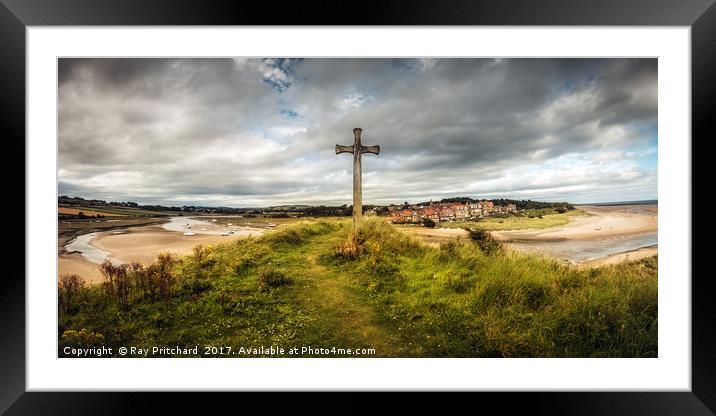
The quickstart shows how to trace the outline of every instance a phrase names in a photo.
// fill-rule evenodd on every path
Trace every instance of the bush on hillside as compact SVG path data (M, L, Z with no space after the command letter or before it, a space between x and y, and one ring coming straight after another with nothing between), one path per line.
M84 288L85 282L78 274L65 274L59 278L58 287L58 299L59 307L68 313L73 309L74 309L78 301L80 291Z
M266 290L270 288L274 288L279 287L290 284L293 281L283 271L269 266L261 270L258 277L259 286L262 290Z
M424 227L433 228L437 225L436 224L434 220L428 218L424 218L422 221L422 224Z
M468 233L469 238L477 244L480 249L484 252L489 255L497 253L501 251L501 246L499 242L493 237L491 233L482 229L464 228Z

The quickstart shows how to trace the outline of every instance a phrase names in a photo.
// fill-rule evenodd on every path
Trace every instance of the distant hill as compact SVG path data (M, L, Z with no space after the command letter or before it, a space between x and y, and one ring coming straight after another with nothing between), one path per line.
M639 200L635 201L627 201L607 202L580 204L578 205L584 205L607 206L631 205L658 205L658 200Z
M198 214L223 215L247 215L292 216L350 216L352 212L352 205L331 206L298 204L292 205L288 204L264 207L244 207L240 208L201 206L186 206L142 205L135 202L113 202L95 199L85 199L81 197L58 196L58 206L89 211L107 211L111 210L120 214L163 215ZM503 206L513 203L519 210L530 209L563 208L570 210L574 209L571 203L563 202L544 202L529 200L497 199L487 199L496 205ZM436 202L445 203L467 203L487 200L485 198L477 199L463 196L459 197L445 198ZM376 209L379 213L387 211L387 206L366 204L364 210ZM429 201L407 205L429 205Z

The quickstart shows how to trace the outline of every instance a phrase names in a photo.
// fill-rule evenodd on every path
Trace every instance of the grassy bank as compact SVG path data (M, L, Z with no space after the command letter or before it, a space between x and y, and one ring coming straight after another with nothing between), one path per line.
M452 241L437 248L421 244L382 220L367 220L354 238L349 238L349 220L298 223L257 238L248 238L214 247L198 247L193 255L182 258L163 256L152 266L106 266L107 284L85 287L64 278L60 291L60 357L65 346L193 346L208 346L255 347L275 345L283 347L374 348L378 356L563 357L640 357L657 355L657 258L584 271L548 260L496 250L488 254L473 240Z
M533 210L516 215L512 214L501 217L490 217L477 220L459 221L440 223L440 227L447 228L455 228L478 227L490 231L524 230L527 229L542 229L556 227L565 225L572 221L576 218L582 216L591 215L579 210L575 210L561 213L548 209L541 210Z

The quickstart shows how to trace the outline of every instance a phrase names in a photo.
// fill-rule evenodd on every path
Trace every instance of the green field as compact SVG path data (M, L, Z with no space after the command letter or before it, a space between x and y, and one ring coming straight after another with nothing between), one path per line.
M477 242L465 238L434 247L418 242L381 219L366 219L355 238L350 237L350 220L333 220L294 224L256 238L241 239L215 247L197 247L193 255L178 259L165 257L148 268L107 268L113 283L79 288L66 278L60 290L59 315L60 357L64 347L105 345L109 347L200 346L200 356L205 346L241 348L277 345L283 347L372 348L380 357L657 357L657 258L595 269L579 269L547 259L500 250L485 252Z
M86 206L64 205L59 205L62 207L69 208L81 211L87 215L95 215L110 214L130 216L157 216L178 215L178 213L146 210L138 208L116 206Z
M572 221L576 218L582 216L591 215L581 210L575 210L564 213L558 213L553 210L546 209L544 210L534 210L526 211L517 216L511 215L505 218L493 217L484 218L477 220L446 222L439 223L439 226L445 228L479 228L489 231L523 230L528 229L543 229L565 225Z

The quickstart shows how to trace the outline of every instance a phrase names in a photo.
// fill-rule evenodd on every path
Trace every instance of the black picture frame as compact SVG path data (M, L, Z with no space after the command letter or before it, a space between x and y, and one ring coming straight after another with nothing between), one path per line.
M25 213L25 183L14 179L25 170L25 160L17 155L25 154L25 54L26 26L158 25L452 25L681 26L691 26L692 70L692 143L707 140L712 117L710 104L716 102L716 7L713 0L575 0L433 1L424 0L347 3L321 1L286 3L277 8L274 3L188 0L0 0L0 129L5 146L7 176L16 211L21 204ZM711 293L711 275L703 274L692 278L692 392L528 393L483 393L479 400L480 408L498 403L501 413L524 409L532 413L567 414L590 414L707 415L716 412L716 309ZM140 400L150 403L144 410L161 411L160 402L170 398L136 393L25 393L25 262L7 261L7 274L0 279L0 410L9 414L102 414L129 413ZM172 394L171 401L188 409L201 406L205 411L223 401L212 398L210 403L188 394ZM23 226L32 220L24 215L24 225L15 220L10 226L10 235L25 235Z

